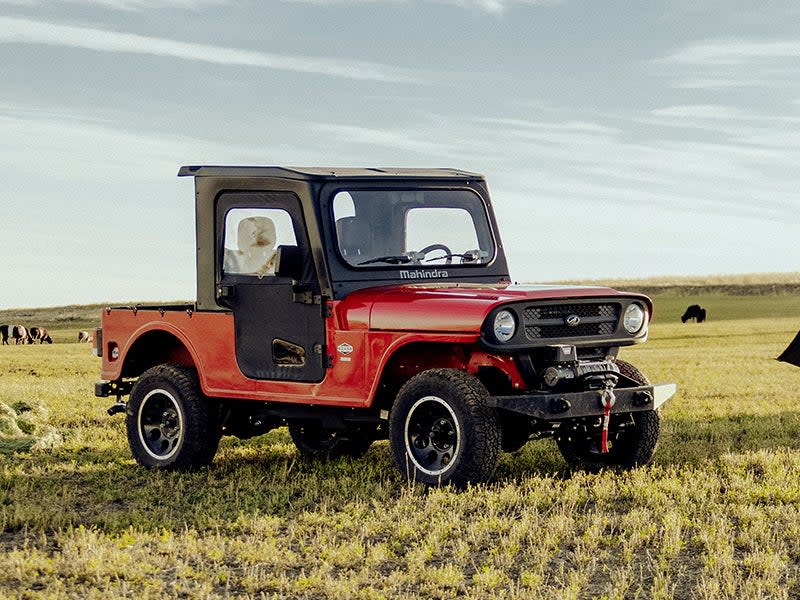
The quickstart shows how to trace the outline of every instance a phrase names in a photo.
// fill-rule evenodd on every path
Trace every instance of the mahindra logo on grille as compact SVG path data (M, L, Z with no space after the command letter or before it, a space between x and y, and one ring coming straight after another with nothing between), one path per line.
M581 323L581 319L578 315L572 314L565 318L565 324L570 327L575 327Z

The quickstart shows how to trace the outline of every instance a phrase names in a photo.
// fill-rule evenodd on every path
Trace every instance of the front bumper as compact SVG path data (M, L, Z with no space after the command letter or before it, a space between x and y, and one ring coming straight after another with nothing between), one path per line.
M585 417L603 417L603 390L589 390L587 391L554 394L548 393L532 393L503 396L492 396L489 400L489 405L500 409L546 421L557 421ZM611 415L655 410L675 394L677 389L674 383L613 389L615 400L610 412Z

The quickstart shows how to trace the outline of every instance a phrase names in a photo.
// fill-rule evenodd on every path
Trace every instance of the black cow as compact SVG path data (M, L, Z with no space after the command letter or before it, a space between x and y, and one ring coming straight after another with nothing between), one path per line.
M9 325L0 325L0 335L2 338L2 345L8 345L9 331Z
M35 327L35 326L30 328L29 332L31 340L31 343L38 341L40 344L47 343L52 344L53 341L46 328L39 327Z
M800 367L800 331L789 345L777 359L777 360L789 363Z
M706 310L699 305L695 304L689 306L684 313L681 318L682 323L685 323L689 320L694 319L698 323L705 321L706 317Z

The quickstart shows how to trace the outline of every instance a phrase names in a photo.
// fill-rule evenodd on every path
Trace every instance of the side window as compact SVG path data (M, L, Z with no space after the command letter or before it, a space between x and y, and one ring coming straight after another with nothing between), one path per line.
M298 245L291 217L286 210L275 208L233 208L225 214L223 272L227 274L235 274L252 275L260 277L274 275L275 271L276 250L279 245Z

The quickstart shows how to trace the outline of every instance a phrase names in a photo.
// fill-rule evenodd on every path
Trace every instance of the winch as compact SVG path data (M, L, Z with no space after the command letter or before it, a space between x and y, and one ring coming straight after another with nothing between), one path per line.
M542 380L548 387L553 388L562 382L567 381L581 382L584 389L605 389L616 385L620 371L616 364L610 360L578 361L575 346L558 345L549 347L553 353L554 364L546 368L542 374Z

